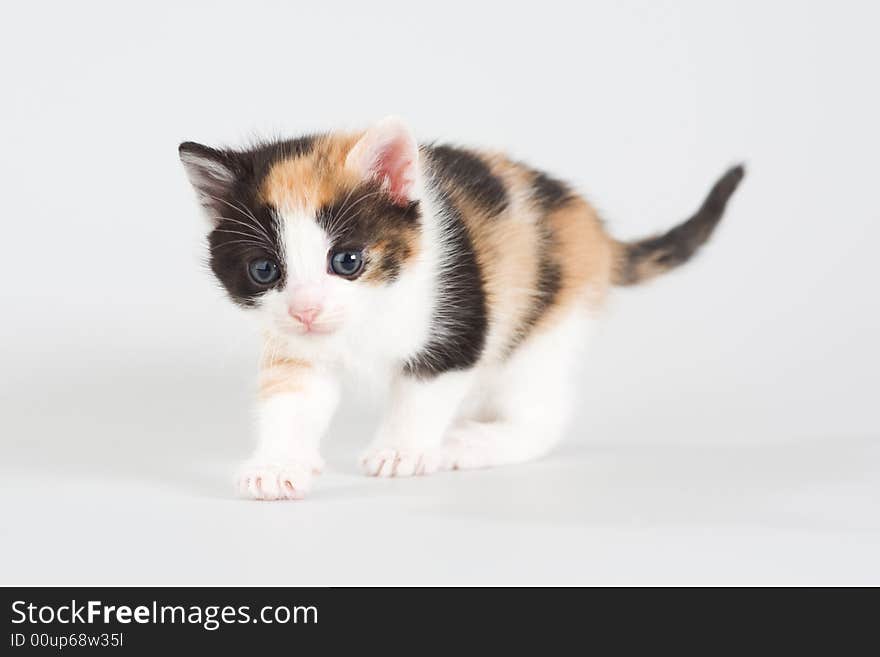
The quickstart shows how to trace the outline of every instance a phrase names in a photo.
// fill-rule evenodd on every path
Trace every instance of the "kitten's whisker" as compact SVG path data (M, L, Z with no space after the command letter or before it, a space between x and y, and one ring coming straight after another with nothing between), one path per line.
M222 203L228 207L243 215L247 219L253 219L253 217L235 205L219 197L209 194L207 194L208 197L218 202Z
M232 222L247 228L254 230L255 234L264 237L271 242L272 241L269 235L263 230L261 226L243 222L235 219L223 216L214 217L215 220L220 221L227 221Z
M346 205L349 201L354 192L356 191L357 187L352 187L348 193L340 206L337 216L344 214L346 210ZM332 226L335 219L334 217L331 217L329 222ZM331 230L327 232L332 232Z
M360 197L349 206L344 212L340 212L340 221L349 217L352 210L360 203L368 198L385 193L385 190L379 190L367 193L366 193Z
M253 220L257 225L253 226L263 232L264 232L257 219L252 213L246 212L240 208L236 206L221 198L208 194L209 197L213 199L226 205L232 209L240 213L247 219ZM265 233L266 239L271 239L269 235Z
M210 250L213 251L222 247L237 244L247 244L258 248L264 251L267 251L277 256L277 252L270 248L267 248L264 243L251 240L233 240L219 244L210 246Z
M240 208L248 216L255 221L258 221L252 211L244 205L241 201L235 200L235 205Z
M260 238L260 236L252 233L247 233L240 231L224 229L215 229L214 232L221 233L240 235L245 237L254 238ZM272 246L271 243L268 243L269 246ZM263 244L262 240L259 241Z
M330 223L331 228L328 232L334 235L341 224L350 217L353 209L360 203L368 198L385 193L384 189L365 194L360 197L347 208L344 212L340 212L338 218L333 220L331 224Z
M268 337L265 344L265 349L267 353L267 358L265 362L267 368L273 367L275 362L274 351L276 342L274 337Z
M268 350L269 345L271 338L265 335L261 349L258 363L261 369L268 367L271 363L266 358Z
M356 186L353 186L348 193L340 206L340 213L344 212L346 205L349 201L357 188Z

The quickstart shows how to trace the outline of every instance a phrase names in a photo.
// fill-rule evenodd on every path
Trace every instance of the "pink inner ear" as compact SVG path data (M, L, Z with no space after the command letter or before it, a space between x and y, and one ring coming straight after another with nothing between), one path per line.
M418 191L418 145L406 126L393 117L389 117L370 128L354 146L347 156L347 166L352 167L361 178L377 180L386 189L396 203L404 205L413 200Z
M405 204L410 201L413 190L415 164L409 145L405 139L396 139L384 146L378 154L372 169L374 175L387 185L387 189L396 202L400 204Z

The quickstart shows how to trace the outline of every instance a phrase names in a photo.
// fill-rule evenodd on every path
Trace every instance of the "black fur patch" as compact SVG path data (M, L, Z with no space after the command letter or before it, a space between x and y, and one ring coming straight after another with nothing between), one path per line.
M420 224L420 212L419 203L414 201L404 205L396 204L377 182L367 182L317 212L316 221L331 237L336 247L367 251L367 260L363 276L388 282L395 280L399 274L403 262L409 255L410 249L407 234L414 239ZM370 245L378 245L381 255L375 259L370 256Z
M462 194L474 202L477 207L488 214L494 216L507 208L509 202L507 190L502 181L492 173L488 165L477 155L467 150L444 145L430 145L421 147L427 156L432 179L446 192Z
M573 198L573 194L566 184L540 171L533 171L534 176L532 183L532 191L533 197L537 202L543 211L549 212L559 208Z
M260 296L269 289L283 286L285 278L284 264L280 251L280 238L270 209L265 207L244 206L249 212L235 212L233 208L228 208L226 212L227 218L222 220L208 236L211 270L222 284L234 302L245 307L253 307ZM270 258L275 261L281 270L281 275L275 283L267 287L259 285L251 279L248 269L251 262L259 258Z
M440 273L439 285L442 290L442 295L434 312L432 337L423 349L406 363L404 370L409 375L420 378L430 378L444 372L469 368L478 361L483 349L488 328L488 318L482 276L470 237L459 211L446 195L440 195L439 201L448 217L446 242L453 259Z
M242 306L251 307L268 288L284 285L284 274L280 240L272 208L258 202L258 186L273 164L280 160L304 155L310 152L316 139L313 135L296 139L259 145L247 150L214 149L192 142L181 143L179 150L182 158L193 157L209 161L231 173L232 183L208 175L204 176L198 190L203 204L209 212L215 225L208 237L210 267L233 301ZM252 281L248 272L248 265L252 260L264 257L275 259L283 274L276 283L268 287L260 286Z
M562 270L560 264L554 260L553 255L554 251L553 244L554 237L550 231L545 228L541 231L541 244L537 277L535 288L535 296L531 305L519 324L507 352L511 353L521 342L527 338L533 328L543 316L546 311L554 302L562 286Z

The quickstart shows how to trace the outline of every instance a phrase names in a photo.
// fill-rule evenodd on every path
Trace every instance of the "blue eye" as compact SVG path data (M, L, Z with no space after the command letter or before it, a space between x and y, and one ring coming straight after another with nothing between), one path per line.
M353 278L360 274L364 264L363 256L361 251L339 250L330 253L330 268L333 273L348 278Z
M259 258L250 262L248 267L251 278L258 284L264 286L275 282L280 277L280 270L277 264L272 260L264 258Z

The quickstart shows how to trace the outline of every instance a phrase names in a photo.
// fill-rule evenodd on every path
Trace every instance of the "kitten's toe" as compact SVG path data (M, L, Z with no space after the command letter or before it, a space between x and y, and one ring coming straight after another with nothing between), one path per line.
M362 457L360 462L363 470L369 476L392 476L394 469L394 463L397 457L397 451L391 448L370 448Z
M381 447L369 449L363 456L361 460L361 467L368 476L387 477L403 477L430 474L439 470L439 455L436 450L410 449L401 449Z
M303 499L310 488L315 467L311 465L289 464L255 464L247 463L240 469L237 478L237 487L240 495L245 498L265 500Z

